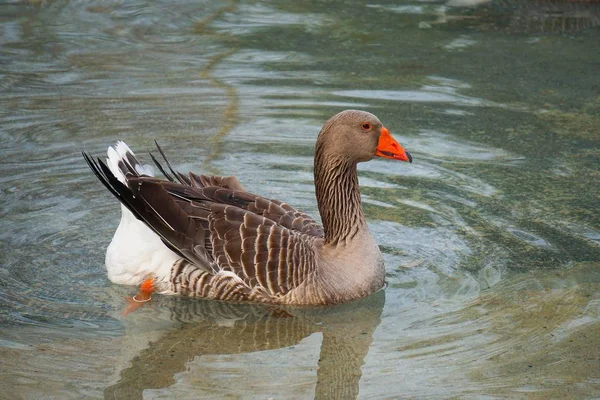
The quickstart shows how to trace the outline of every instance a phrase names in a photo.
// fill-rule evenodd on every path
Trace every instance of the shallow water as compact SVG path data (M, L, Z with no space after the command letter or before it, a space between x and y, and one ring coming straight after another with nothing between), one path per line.
M0 177L2 230L0 234L0 398L354 398L596 398L600 393L600 155L599 6L553 2L501 2L471 8L452 2L299 3L294 1L262 2L14 2L0 6ZM103 269L103 255L119 220L119 206L90 173L80 154L83 149L99 156L117 139L123 139L142 156L156 138L179 169L236 175L251 191L284 200L316 216L317 211L312 183L312 147L322 122L344 108L361 108L375 113L415 158L412 165L376 160L359 167L366 216L386 259L388 288L368 299L339 307L293 311L290 319L261 308L163 297L123 319L124 298L136 289L110 284Z

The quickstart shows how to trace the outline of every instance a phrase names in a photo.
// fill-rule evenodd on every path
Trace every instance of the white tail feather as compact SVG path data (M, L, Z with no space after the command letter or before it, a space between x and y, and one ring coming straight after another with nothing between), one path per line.
M117 141L116 145L107 149L107 163L109 168L115 177L123 184L127 185L126 179L124 174L119 167L119 162L123 162L134 170L140 175L154 176L152 167L148 165L141 165L135 156L135 154L124 141ZM136 162L133 166L127 156L127 153L131 154Z
M122 216L119 226L107 250L106 259L106 266L109 279L117 284L131 284L136 285L151 277L160 282L168 282L171 267L180 257L169 249L155 233L142 222L137 219L126 207L121 206ZM118 141L115 146L107 148L107 165L115 177L127 186L126 174L119 167L119 163L123 162L140 175L154 176L152 168L148 165L144 166L138 161L133 152L124 141ZM128 152L131 156L127 157Z

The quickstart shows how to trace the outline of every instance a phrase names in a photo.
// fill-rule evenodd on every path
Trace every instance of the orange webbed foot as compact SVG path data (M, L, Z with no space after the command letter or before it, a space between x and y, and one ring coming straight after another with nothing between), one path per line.
M120 315L126 316L150 301L151 299L151 294L154 289L153 279L151 278L144 281L140 287L140 290L137 294L130 298L128 296L126 299L127 305Z

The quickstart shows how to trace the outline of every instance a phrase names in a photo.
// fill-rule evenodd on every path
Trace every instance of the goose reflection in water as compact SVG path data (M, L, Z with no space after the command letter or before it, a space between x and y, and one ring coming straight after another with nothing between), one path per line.
M143 399L144 390L167 388L177 382L176 373L194 374L193 368L188 365L194 358L206 355L228 355L280 349L293 346L314 333L323 333L318 364L315 399L356 398L359 392L361 369L373 339L373 335L380 322L386 294L381 290L373 295L355 302L326 308L303 308L273 309L258 305L238 305L221 302L199 300L193 301L183 298L166 298L159 306L166 303L171 311L171 319L182 324L178 328L153 341L133 358L129 367L121 371L119 381L104 390L104 399ZM210 386L228 387L231 383L229 377L221 382L214 382L214 376L208 377L199 374L192 379L196 386L194 396L202 397L202 390ZM272 376L280 376L280 370L274 372Z

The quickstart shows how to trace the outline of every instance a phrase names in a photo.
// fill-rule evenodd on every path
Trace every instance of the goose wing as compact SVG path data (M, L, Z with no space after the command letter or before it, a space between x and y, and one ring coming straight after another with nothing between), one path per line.
M258 289L271 296L284 295L304 282L315 271L316 259L314 243L321 238L289 228L266 216L280 216L280 220L293 227L293 221L266 207L258 208L263 215L255 211L249 193L211 187L201 189L145 177L137 177L127 180L134 197L142 200L145 211L156 216L152 221L160 221L151 227L165 240L169 241L168 245L194 264L215 274L224 271L231 271L253 289Z
M315 269L316 256L314 242L322 238L322 228L311 218L283 203L266 199L241 190L222 186L197 187L146 176L127 175L127 185L120 182L100 159L95 160L85 153L85 159L98 178L128 209L155 232L169 248L199 268L212 274L217 274L222 271L231 271L252 288L258 288L270 295L283 295L305 281Z

